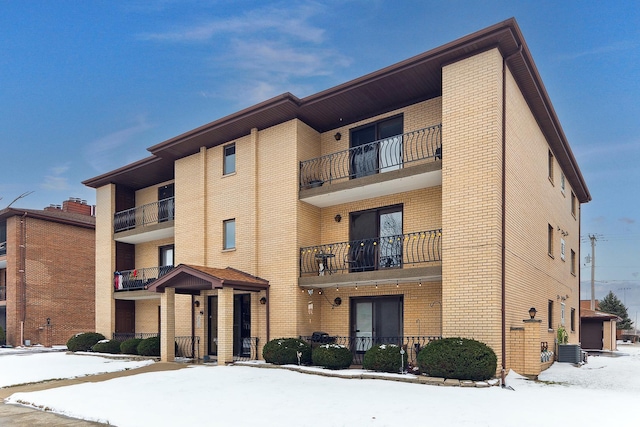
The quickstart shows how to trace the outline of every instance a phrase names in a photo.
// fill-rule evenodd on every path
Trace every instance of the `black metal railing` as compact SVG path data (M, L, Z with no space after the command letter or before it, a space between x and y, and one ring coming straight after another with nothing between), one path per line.
M143 268L139 269L118 271L114 272L114 291L128 291L133 290L146 289L149 284L173 270L174 266L159 266L157 267Z
M0 301L6 301L6 286L0 286Z
M175 336L175 356L185 358L199 358L199 350L200 336ZM118 341L123 342L127 340L136 338L139 339L145 339L159 336L159 333L112 333L112 339Z
M115 213L114 216L114 232L120 232L133 229L144 226L174 220L175 212L175 197L171 197L166 199L161 200Z
M442 229L415 232L398 235L359 240L306 247L300 248L300 274L316 274L323 275L328 274L370 271L391 268L401 268L406 265L441 261L441 245Z
M234 361L241 361L258 360L258 349L259 337L248 337L246 338L242 338L239 340L235 340L234 345Z
M431 158L435 159L442 159L441 124L432 126L400 135L394 136L308 160L300 162L300 189L315 187L341 179L360 177L401 168L406 164Z
M364 354L368 349L375 345L395 345L403 349L407 352L408 362L415 365L417 356L420 350L430 342L441 339L441 336L405 336L383 337L366 337L344 336L324 336L317 340L312 336L300 336L299 338L308 342L313 347L328 343L342 345L348 348L352 351L353 357L352 365L362 365Z

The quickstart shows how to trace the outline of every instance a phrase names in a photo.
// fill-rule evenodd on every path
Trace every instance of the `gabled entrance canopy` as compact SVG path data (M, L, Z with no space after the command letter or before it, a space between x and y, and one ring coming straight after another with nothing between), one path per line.
M174 288L176 294L199 295L202 290L212 290L226 288L257 292L269 289L269 285L268 281L233 268L229 267L223 269L184 264L180 264L167 274L152 283L148 288L149 291L155 292L164 293L166 288Z

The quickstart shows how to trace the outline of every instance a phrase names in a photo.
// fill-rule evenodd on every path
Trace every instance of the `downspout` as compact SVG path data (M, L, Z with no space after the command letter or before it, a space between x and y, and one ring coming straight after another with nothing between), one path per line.
M266 341L269 342L270 340L270 302L269 291L269 287L267 287L266 290Z
M27 309L26 298L27 294L26 289L26 222L27 212L24 212L20 220L20 239L19 243L20 255L20 269L19 267L20 278L22 314L20 333L20 345L24 345L24 325L26 321L26 307Z
M517 51L507 57L503 57L502 72L502 147L501 184L502 188L501 195L501 265L501 326L502 330L501 343L501 358L502 362L501 371L501 386L505 388L506 366L506 74L507 62L513 57L522 52L522 45L520 45Z

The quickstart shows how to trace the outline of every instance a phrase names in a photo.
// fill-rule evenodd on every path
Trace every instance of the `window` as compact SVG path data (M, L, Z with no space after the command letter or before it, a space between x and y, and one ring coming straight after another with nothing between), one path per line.
M351 164L350 177L357 178L382 172L399 169L402 165L402 148L403 116L398 116L383 120L351 130L350 137L351 150L350 155Z
M572 191L571 194L571 212L575 219L577 216L577 200L575 195Z
M549 256L553 257L553 239L554 229L552 225L548 223L548 252Z
M379 269L401 267L403 260L403 224L402 205L398 205L364 211L350 212L350 241L352 242L347 261L351 272L360 271L371 271Z
M549 330L553 330L553 302L554 301L550 300L548 302L548 312L547 316L548 320L548 328Z
M561 260L564 261L565 261L565 240L563 239L561 239L560 243L560 252Z
M550 149L548 152L548 176L549 180L553 183L554 175L553 171L554 169L554 157Z
M575 276L576 274L576 254L574 250L571 250L571 261L570 270L571 274Z
M168 273L173 268L174 262L174 245L166 245L158 247L159 255L159 267L158 278Z
M231 219L223 221L223 231L224 235L223 240L223 249L227 250L228 249L235 249L235 236L236 232L235 219Z
M562 194L564 195L565 191L565 177L564 173L561 173L560 180L560 186Z
M570 324L571 332L575 332L575 308L571 308L570 316L571 316L570 320Z
M565 324L565 303L563 302L561 302L561 326L564 326Z
M224 147L224 157L223 174L226 175L234 173L236 170L236 156L235 143Z

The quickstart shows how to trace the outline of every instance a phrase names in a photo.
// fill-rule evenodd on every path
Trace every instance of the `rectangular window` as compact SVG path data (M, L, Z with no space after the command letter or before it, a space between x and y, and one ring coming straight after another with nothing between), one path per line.
M570 321L571 332L575 332L575 308L571 308L570 317L571 315Z
M561 172L560 181L560 185L561 191L563 194L564 196L565 190L565 177L564 173Z
M228 249L235 249L236 231L235 219L230 219L223 221L223 231L224 235L223 240L223 249L227 250Z
M554 229L552 225L548 223L548 252L549 256L553 257L553 241Z
M548 312L547 316L548 320L548 328L549 330L553 330L553 302L554 301L550 300L548 302Z
M563 239L561 239L560 244L561 242L560 248L560 252L561 260L564 261L565 261L565 240Z
M571 250L571 261L570 270L571 274L575 276L576 274L576 254L574 250Z
M549 180L553 183L554 175L553 170L554 172L554 157L550 149L548 152L548 176Z
M362 271L371 271L386 268L398 268L402 266L403 258L403 224L402 205L388 207L350 213L350 248L346 258L351 272Z
M565 303L563 302L561 302L561 326L564 326L565 324Z
M350 178L357 178L374 174L398 169L402 167L403 159L402 148L403 116L397 116L350 130Z
M571 194L571 212L575 219L577 216L577 200L575 195L572 191Z
M223 174L226 175L236 172L236 156L235 143L224 147L224 157Z

